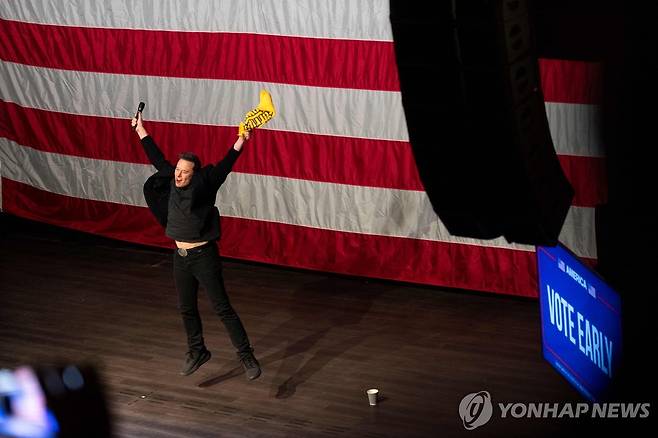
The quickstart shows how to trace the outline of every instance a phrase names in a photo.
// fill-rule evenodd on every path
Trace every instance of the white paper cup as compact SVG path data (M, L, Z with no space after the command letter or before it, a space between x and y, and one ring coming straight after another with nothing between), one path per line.
M378 395L379 391L380 390L372 388L374 389L368 389L366 392L368 396L369 404L374 407L377 403Z

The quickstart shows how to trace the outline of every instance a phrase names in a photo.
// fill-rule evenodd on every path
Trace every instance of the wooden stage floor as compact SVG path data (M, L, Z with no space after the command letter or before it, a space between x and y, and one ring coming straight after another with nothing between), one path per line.
M204 292L199 295L206 342L214 357L191 377L178 375L186 347L173 286L171 251L134 245L55 228L0 215L0 368L13 368L23 364L92 363L102 376L116 437L351 437L566 436L587 425L577 419L513 419L494 414L490 422L471 432L464 428L458 410L461 399L470 392L489 391L494 403L529 402L583 402L577 393L541 356L538 301L310 272L227 260L224 265L225 282L233 303L244 322L264 371L257 381L246 381L223 327L212 312ZM382 397L377 407L369 407L365 389L378 387Z

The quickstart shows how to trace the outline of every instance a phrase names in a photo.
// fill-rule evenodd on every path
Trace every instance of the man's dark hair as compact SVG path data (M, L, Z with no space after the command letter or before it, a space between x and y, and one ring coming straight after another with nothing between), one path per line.
M200 169L201 167L201 162L197 155L191 152L184 152L179 154L179 159L181 159L192 162L194 163L194 167L193 170L196 171Z

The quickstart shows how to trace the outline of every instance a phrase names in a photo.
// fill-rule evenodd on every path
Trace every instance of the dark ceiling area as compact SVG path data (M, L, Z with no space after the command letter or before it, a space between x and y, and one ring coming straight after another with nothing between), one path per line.
M623 11L622 2L597 1L587 0L580 1L552 0L535 0L532 4L535 21L535 33L538 56L548 58L596 61L600 61L613 56L618 56L622 48L623 42L624 15L631 14L630 10Z

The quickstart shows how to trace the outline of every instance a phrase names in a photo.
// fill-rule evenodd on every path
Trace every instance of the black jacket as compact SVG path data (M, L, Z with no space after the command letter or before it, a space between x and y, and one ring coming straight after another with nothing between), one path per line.
M162 226L166 228L167 222L169 197L172 180L174 176L175 166L168 162L150 135L140 140L150 161L158 171L146 180L144 187L144 194L148 207ZM219 221L219 212L215 206L216 194L220 187L226 179L241 152L231 147L223 159L215 165L208 165L199 170L195 170L193 177L202 189L195 191L195 198L192 202L192 213L201 219L206 219L209 209L213 209L213 220Z

